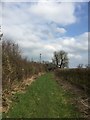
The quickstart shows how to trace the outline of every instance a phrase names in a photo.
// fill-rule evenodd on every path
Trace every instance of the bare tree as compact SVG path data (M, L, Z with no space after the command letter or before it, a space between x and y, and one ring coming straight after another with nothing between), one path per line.
M54 52L54 58L52 59L54 64L56 64L57 67L59 64L59 59L58 52Z
M54 52L54 56L52 60L54 64L58 67L63 68L68 67L68 65L69 61L67 52L66 52L62 50L60 51Z
M76 67L79 68L83 68L83 64L80 64Z
M1 31L1 25L0 28L0 41L3 35L3 33Z
M85 67L86 68L90 68L90 64L86 64Z

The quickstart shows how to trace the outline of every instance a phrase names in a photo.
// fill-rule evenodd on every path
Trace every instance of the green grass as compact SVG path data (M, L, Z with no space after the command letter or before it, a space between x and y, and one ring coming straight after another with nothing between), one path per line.
M18 97L17 101L16 102L14 101L11 108L7 114L6 116L10 117L11 118L65 118L63 117L70 118L75 118L80 117L80 115L75 106L71 104L70 100L73 96L69 93L65 91L58 85L54 79L53 75L52 73L48 73L44 75L43 75L40 77L28 87L27 86L26 93L18 94L15 95L16 99Z

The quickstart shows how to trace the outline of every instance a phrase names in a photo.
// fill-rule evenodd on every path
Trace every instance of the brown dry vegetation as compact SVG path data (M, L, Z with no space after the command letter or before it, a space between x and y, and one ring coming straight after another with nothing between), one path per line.
M23 58L19 48L18 44L16 44L10 41L3 41L2 44L2 89L3 87L2 95L3 111L6 112L8 111L6 110L8 110L11 103L11 101L12 95L18 91L23 91L27 85L31 84L31 83L35 78L36 77L45 72L46 68L45 64L43 64L36 62L31 62L29 61L25 58Z
M69 81L71 83L79 87L80 88L85 90L87 95L90 95L90 83L89 79L90 73L90 69L86 68L79 69L77 68L75 69L58 69L55 71L55 75L63 80Z
M60 86L64 87L62 88L67 91L67 90L76 95L76 97L73 102L76 102L76 104L81 112L83 113L85 117L89 118L90 116L90 80L89 82L90 69L88 68L79 68L74 69L59 69L55 70L55 76L57 77L57 81L60 85Z
M45 66L46 65L35 62L31 62L26 59L27 58L22 58L22 55L17 44L13 43L10 41L3 41L2 46L2 81L3 89L7 88L10 89L14 81L15 82L23 81L23 80L28 78L32 76L33 75L41 73L39 72L44 72L45 70Z

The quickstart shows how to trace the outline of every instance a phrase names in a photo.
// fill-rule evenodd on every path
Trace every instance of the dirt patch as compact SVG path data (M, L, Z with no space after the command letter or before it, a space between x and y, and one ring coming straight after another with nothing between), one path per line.
M80 88L75 85L70 83L71 82L61 80L60 78L55 78L57 82L65 91L69 91L70 92L74 95L75 95L75 99L73 100L72 98L72 103L75 104L76 104L77 108L78 108L82 115L82 117L86 118L90 118L90 113L89 115L90 111L90 104L89 103L90 99L84 90Z
M2 108L1 106L0 111L4 112L2 113L7 113L10 107L13 100L17 99L18 98L14 98L14 94L19 93L17 92L21 93L25 93L26 91L26 87L30 85L31 85L31 83L35 81L38 77L44 74L45 73L40 73L37 75L35 75L30 78L28 78L25 80L24 80L21 82L17 84L13 84L11 90L6 90L8 89L3 90L2 95Z

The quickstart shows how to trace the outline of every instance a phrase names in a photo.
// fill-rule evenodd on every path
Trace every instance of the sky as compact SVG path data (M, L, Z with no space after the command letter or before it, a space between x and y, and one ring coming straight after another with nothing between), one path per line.
M5 38L11 39L12 40L19 44L20 47L23 55L24 56L31 60L32 59L39 61L39 56L41 52L42 56L42 60L47 61L51 61L53 56L54 51L58 51L63 50L67 52L68 53L69 61L69 66L72 67L77 67L78 64L84 64L84 65L88 63L88 3L86 2L80 2L84 0L82 0L79 2L72 2L72 0L69 1L71 2L63 2L59 1L55 2L55 0L43 0L45 1L38 0L33 2L27 1L29 0L22 2L15 2L11 2L7 0L4 0L0 6L2 6L2 30Z

